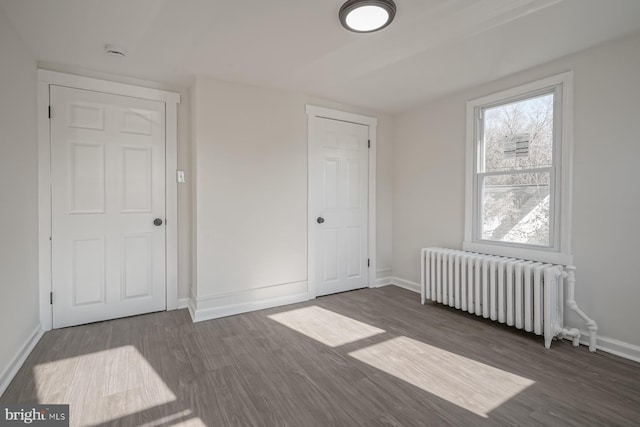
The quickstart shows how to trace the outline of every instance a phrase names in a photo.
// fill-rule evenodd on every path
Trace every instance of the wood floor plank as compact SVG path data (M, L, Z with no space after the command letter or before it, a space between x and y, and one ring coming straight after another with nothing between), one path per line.
M392 286L327 296L312 301L193 324L186 309L156 313L46 332L1 398L0 403L70 403L72 425L129 426L151 425L238 426L473 426L515 425L530 426L640 426L640 364L603 353L592 354L583 347L576 349L566 342L554 342L550 351L544 348L541 338L436 304L420 305L417 294Z

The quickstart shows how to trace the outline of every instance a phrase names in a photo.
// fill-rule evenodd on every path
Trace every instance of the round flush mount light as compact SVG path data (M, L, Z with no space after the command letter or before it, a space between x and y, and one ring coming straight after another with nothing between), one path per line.
M396 6L393 0L349 0L340 8L339 15L340 21L343 27L350 31L361 33L367 33L377 31L382 29L389 25L394 19L396 12Z
M121 46L119 46L111 44L107 44L105 47L105 52L110 55L119 57L123 57L126 56L126 50Z

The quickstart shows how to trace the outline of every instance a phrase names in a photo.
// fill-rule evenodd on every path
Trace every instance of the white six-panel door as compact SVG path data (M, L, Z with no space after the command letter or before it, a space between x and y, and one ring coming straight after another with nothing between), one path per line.
M330 119L314 117L310 123L310 212L311 216L310 227L314 227L315 245L315 283L317 296L367 287L368 219L368 126Z
M52 109L51 127L52 284L53 298L53 324L56 328L166 309L165 244L165 126L164 103L52 85L49 90ZM162 224L154 225L155 218L161 220Z

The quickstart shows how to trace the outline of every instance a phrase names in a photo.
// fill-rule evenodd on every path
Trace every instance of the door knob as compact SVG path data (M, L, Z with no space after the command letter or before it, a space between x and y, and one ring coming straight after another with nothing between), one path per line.
M317 223L320 224L324 223L324 221L325 221L323 217L318 217L317 219Z
M162 219L158 218L156 218L155 220L154 218L153 224L156 226L161 226L163 223Z

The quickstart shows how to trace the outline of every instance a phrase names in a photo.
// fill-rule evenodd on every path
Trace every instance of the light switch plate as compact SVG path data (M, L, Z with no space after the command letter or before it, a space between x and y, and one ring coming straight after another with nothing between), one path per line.
M177 182L180 183L184 183L186 182L185 178L185 174L184 171L180 170L177 170Z

